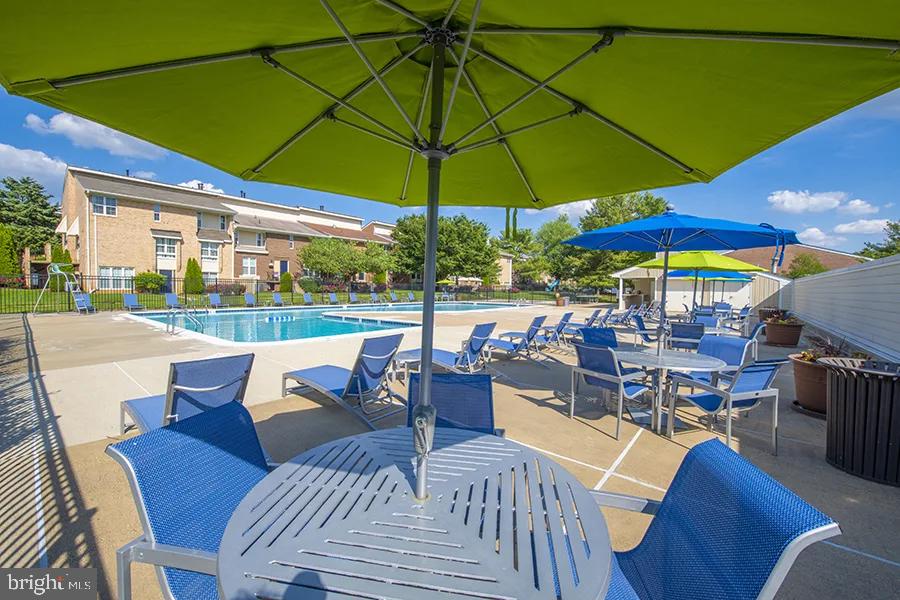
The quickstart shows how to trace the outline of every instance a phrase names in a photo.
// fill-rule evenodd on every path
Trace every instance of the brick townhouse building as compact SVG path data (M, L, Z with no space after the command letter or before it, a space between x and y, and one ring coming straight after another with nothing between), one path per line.
M145 271L158 272L170 279L183 277L188 259L195 258L199 261L205 280L247 280L276 281L282 273L289 272L296 278L310 275L299 262L297 251L316 237L335 237L363 245L369 242L391 245L392 224L374 221L367 224L359 217L299 206L294 207L69 166L66 172L61 205L62 218L56 230L81 274L97 277L95 289L122 289L126 279ZM360 273L359 280L369 280L372 275Z

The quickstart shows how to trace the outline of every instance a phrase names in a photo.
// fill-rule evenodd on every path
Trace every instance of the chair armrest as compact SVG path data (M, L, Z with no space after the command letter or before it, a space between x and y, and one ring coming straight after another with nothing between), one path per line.
M586 375L614 383L618 383L621 378L611 375L597 372L580 367L572 366L573 372L581 374Z
M164 544L160 544L147 541L143 538L137 538L118 551L131 561L186 570L215 576L217 567L217 554L200 550Z
M711 385L686 377L679 375L671 375L670 378L672 383L676 385L684 385L690 387L703 389L705 391L716 394L723 398L726 398L727 391L721 389Z
M646 498L623 494L593 490L588 491L599 507L617 508L634 512L639 512L651 515L655 515L661 506L661 502Z

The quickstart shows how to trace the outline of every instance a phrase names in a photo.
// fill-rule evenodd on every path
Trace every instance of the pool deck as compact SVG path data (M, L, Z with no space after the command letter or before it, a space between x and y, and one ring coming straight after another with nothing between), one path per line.
M364 431L355 418L315 395L280 397L281 372L328 362L350 366L358 349L359 337L293 344L224 347L184 336L169 336L148 325L111 312L92 315L0 316L0 499L0 566L92 566L98 568L101 598L115 598L114 550L140 533L136 515L122 470L102 452L106 445L118 438L119 401L163 391L169 362L252 350L257 355L246 399L265 448L279 461L325 441ZM824 461L825 421L793 411L792 369L786 367L775 382L780 389L780 455L771 456L768 446L769 411L759 410L735 422L735 450L841 523L844 535L804 551L786 581L778 598L897 598L900 587L900 489L871 483L835 470ZM615 420L599 403L579 402L574 420L566 417L572 355L556 351L546 368L520 361L494 361L496 422L510 438L544 451L590 487L661 498L688 448L717 434L707 432L691 410L678 411L692 428L669 440L624 421L620 440L613 439ZM565 311L557 307L533 306L516 310L436 314L435 344L456 349L477 321L497 321L497 331L523 329L534 315L547 314L551 324ZM616 551L637 545L650 517L611 510L605 512ZM152 569L138 564L134 569L134 597L140 600L161 598ZM402 349L418 347L420 329L406 331ZM784 356L789 351L761 345L760 357ZM576 318L586 317L593 307L575 306ZM405 395L403 383L395 383L395 391Z

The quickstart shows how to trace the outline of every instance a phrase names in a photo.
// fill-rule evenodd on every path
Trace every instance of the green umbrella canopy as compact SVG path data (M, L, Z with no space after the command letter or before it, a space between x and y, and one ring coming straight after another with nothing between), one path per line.
M444 164L440 189L442 204L542 207L582 198L708 180L758 152L845 109L900 86L900 28L896 0L861 0L855 3L763 0L725 8L719 0L699 0L686 5L660 0L641 2L470 0L402 0L403 8L388 1L332 0L327 2L272 0L262 4L236 0L172 3L155 0L117 5L105 1L29 2L3 0L4 34L0 50L0 81L9 91L140 137L247 179L293 185L404 205L426 203L426 162L417 151L429 136L427 91L431 52L422 32L445 21L456 35L444 75L444 106L449 115L440 139L452 156ZM397 109L341 29L354 39L405 114ZM464 54L465 67L457 82L456 61ZM485 126L486 113L500 116ZM335 100L349 98L350 109ZM470 23L475 27L466 50Z
M714 271L761 272L767 270L756 265L735 259L725 255L707 251L688 251L669 256L668 267L672 269L682 269ZM663 258L659 257L634 265L638 268L663 269Z

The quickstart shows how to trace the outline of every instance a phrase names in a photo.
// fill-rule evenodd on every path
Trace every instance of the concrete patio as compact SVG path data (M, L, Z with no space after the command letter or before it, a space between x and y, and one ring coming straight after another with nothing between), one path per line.
M0 321L0 499L0 564L7 566L90 566L98 568L101 598L115 598L115 549L139 534L139 525L127 483L119 467L102 450L118 437L119 401L164 390L167 367L171 361L250 351L257 353L246 400L265 448L279 461L326 441L364 431L361 425L341 409L316 396L280 398L281 372L328 362L349 366L356 354L359 338L269 346L224 347L165 333L114 313L90 315L5 316ZM779 598L897 598L900 580L900 490L846 475L824 462L825 421L793 411L792 369L785 367L776 382L780 392L780 454L769 454L769 411L762 409L735 421L735 450L842 524L843 535L804 551L782 588ZM560 463L587 486L661 499L688 448L713 436L690 410L678 412L692 427L669 440L632 424L626 417L619 440L614 439L615 420L602 403L580 398L574 419L568 419L571 354L555 351L545 368L523 361L494 361L496 421L510 439L535 447ZM455 349L477 321L497 320L497 331L523 329L534 315L547 314L552 324L564 310L544 305L507 311L437 315L436 346ZM650 517L611 510L605 512L615 550L626 550L639 542ZM160 598L160 592L151 568L137 564L134 577L135 599ZM419 329L406 333L402 349L418 346ZM786 355L787 350L761 345L761 358ZM586 317L593 307L575 307L576 318ZM405 396L403 382L397 382L396 391ZM630 342L631 336L623 331L619 339ZM384 427L401 424L399 417Z

